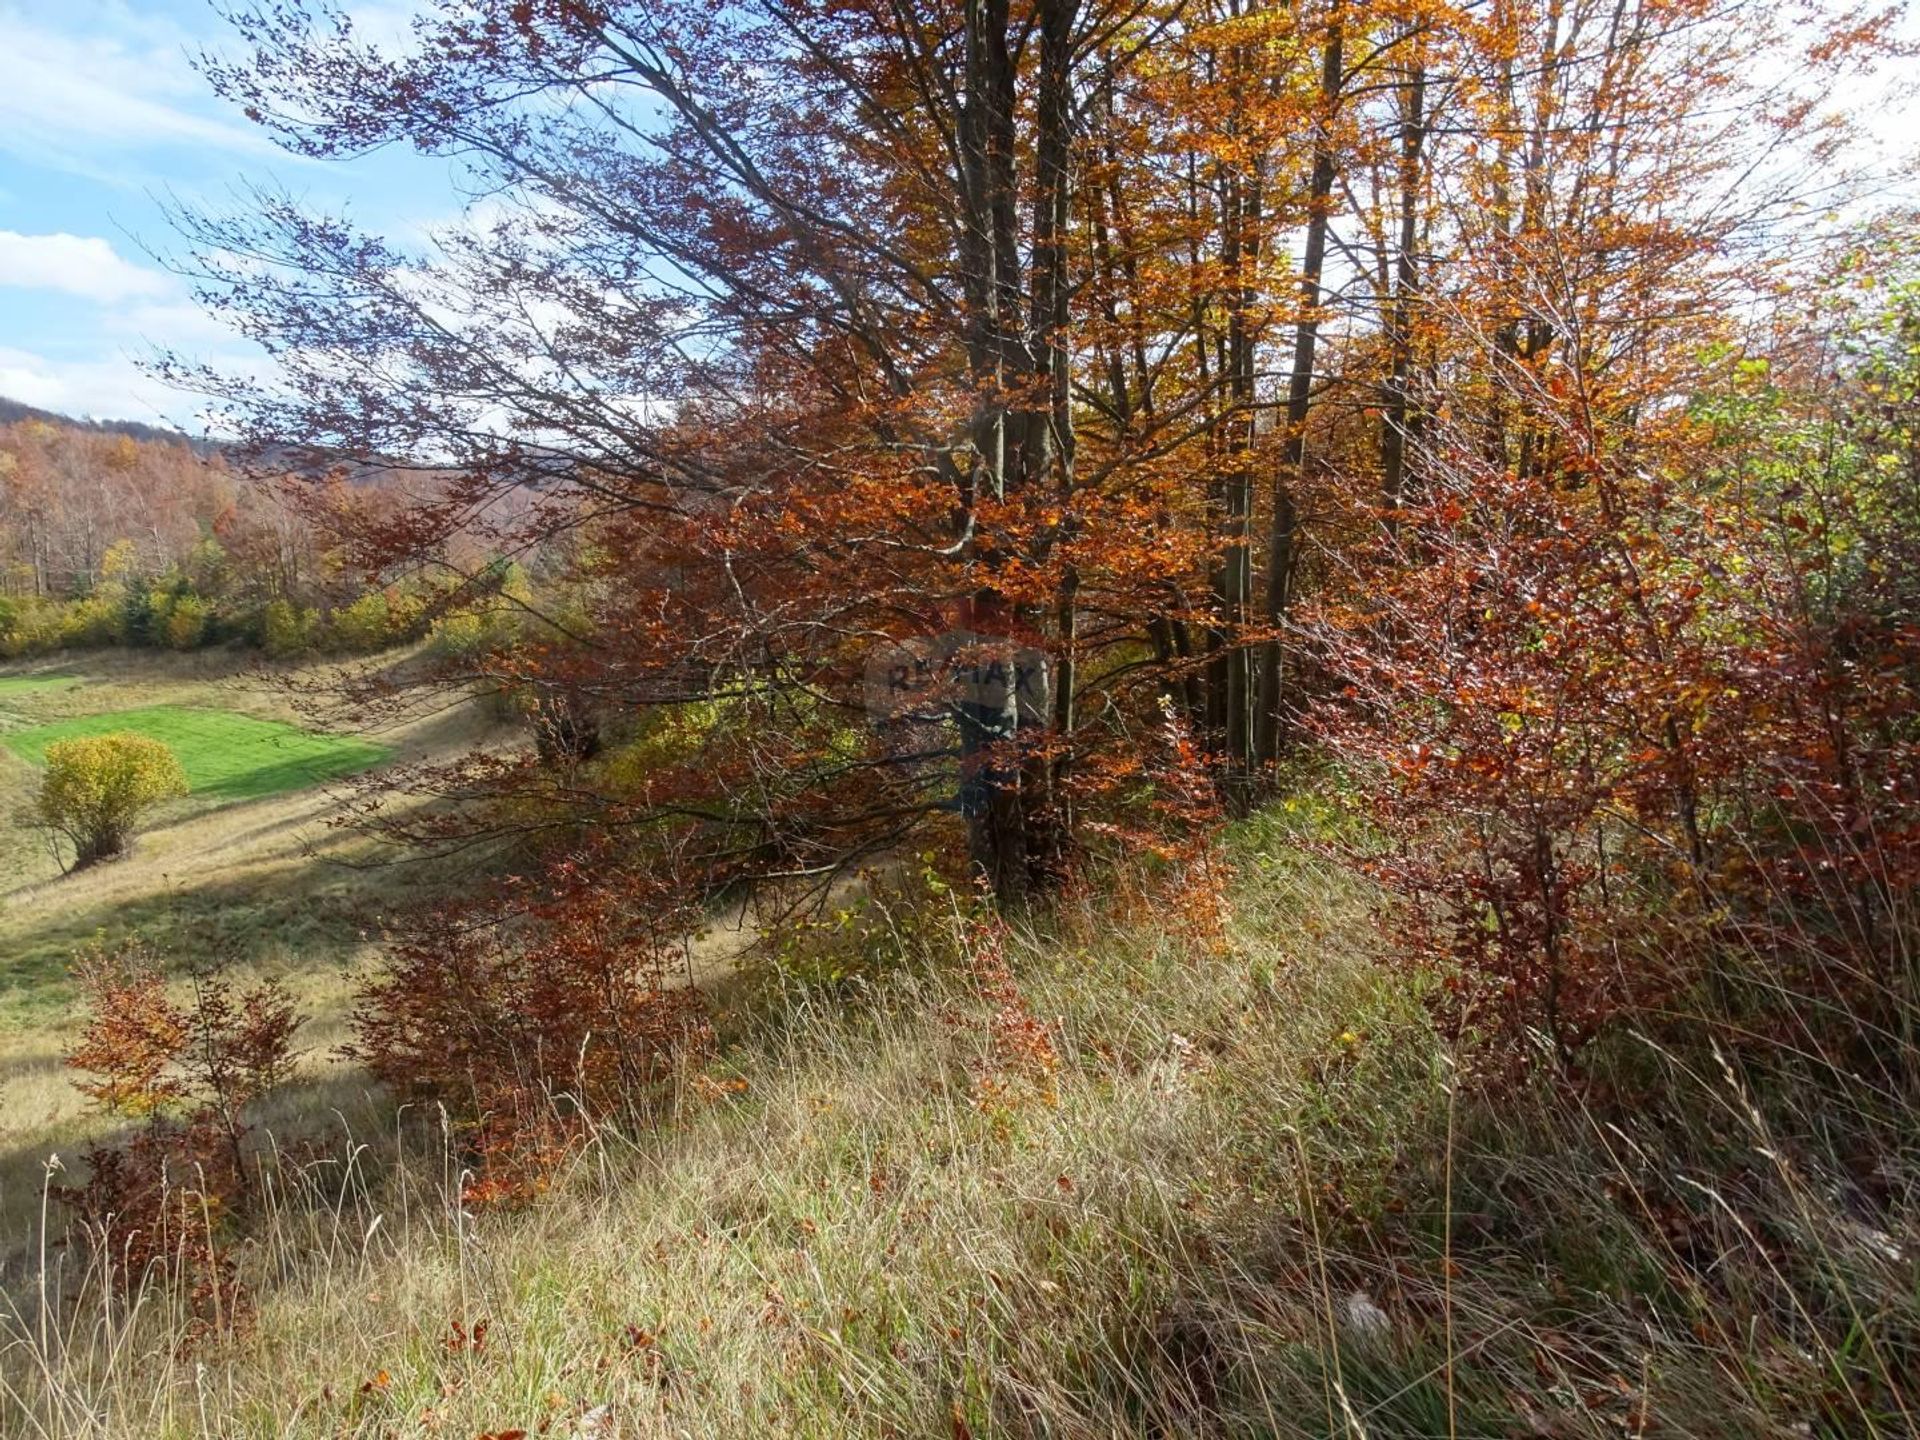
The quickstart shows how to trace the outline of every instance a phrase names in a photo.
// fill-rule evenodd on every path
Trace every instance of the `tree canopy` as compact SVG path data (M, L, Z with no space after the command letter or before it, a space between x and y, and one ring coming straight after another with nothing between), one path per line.
M291 151L324 160L398 144L456 160L486 198L424 246L377 236L269 193L243 214L182 216L206 295L274 350L285 383L193 372L259 445L434 462L456 478L401 511L333 516L357 562L379 571L439 567L476 586L494 572L447 558L455 532L530 563L536 597L522 643L462 656L447 676L516 693L545 736L535 755L479 758L436 779L469 800L513 796L512 805L435 812L410 838L459 845L489 830L644 840L709 889L743 877L819 877L925 837L944 837L1007 899L1053 887L1086 847L1123 832L1168 757L1190 742L1226 810L1264 794L1330 699L1359 696L1370 645L1433 638L1449 675L1459 619L1377 603L1454 540L1486 559L1460 571L1460 605L1517 544L1550 543L1571 508L1606 531L1688 462L1687 397L1719 380L1786 271L1782 236L1841 191L1822 87L1883 45L1887 21L1686 0L1504 0L1487 5L993 0L705 5L469 0L420 16L407 45L384 51L317 6L243 7L239 56L208 63L214 82ZM646 775L619 763L620 746L646 748ZM1800 56L1791 80L1761 59Z

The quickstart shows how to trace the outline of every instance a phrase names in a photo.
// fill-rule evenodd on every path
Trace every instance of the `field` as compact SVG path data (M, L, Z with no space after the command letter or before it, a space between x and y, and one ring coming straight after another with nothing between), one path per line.
M340 779L378 764L389 752L388 747L354 738L308 732L280 722L219 709L198 709L171 705L142 707L65 719L13 731L0 740L17 755L33 763L44 763L48 747L62 741L124 731L138 734L166 744L180 761L193 794L227 800L255 799Z
M344 798L337 783L374 765L444 756L489 733L487 719L466 706L406 719L375 734L355 734L344 716L295 701L287 681L311 682L324 672L275 673L220 655L107 654L43 671L0 675L0 1265L35 1205L41 1163L49 1151L81 1148L100 1128L58 1061L75 1034L68 966L78 950L140 935L182 961L226 960L242 975L270 975L285 982L310 1016L302 1073L331 1076L351 968L367 955L367 936L386 907L432 882L418 867L387 868L365 842L333 826ZM174 747L190 780L191 794L159 811L124 859L65 877L23 814L45 746L60 738L134 728Z
M1855 1193L1865 1155L1875 1184L1914 1186L1920 1170L1910 1096L1824 1070L1791 1051L1735 1059L1683 1049L1657 1025L1594 1049L1576 1089L1459 1079L1472 1057L1433 1025L1423 984L1385 951L1366 883L1325 856L1329 809L1285 806L1232 826L1222 856L1234 877L1224 934L1174 925L1167 895L1132 873L1005 932L1005 957L1052 1050L1044 1068L1004 1044L1005 1013L969 971L971 933L949 898L875 891L805 942L703 975L718 1041L634 1127L595 1129L534 1202L494 1209L466 1202L469 1155L435 1112L397 1105L337 1053L352 976L381 907L481 881L474 874L371 867L324 784L235 798L202 787L142 837L131 858L68 878L14 846L0 935L0 1432L48 1437L832 1436L903 1437L1337 1436L1346 1439L1890 1436L1915 1433L1900 1377L1920 1326L1910 1206L1880 1226ZM46 1187L74 1180L111 1125L85 1104L59 1061L76 1030L65 964L79 945L136 931L191 959L219 954L288 986L307 1015L297 1073L253 1116L277 1180L237 1258L251 1310L230 1337L197 1336L170 1290L102 1310L82 1250L38 1245ZM311 736L324 756L380 745L395 762L516 741L468 705L359 737L250 672L165 657L117 657L65 675L0 676L0 785L26 793L20 737L136 712L223 718L211 733Z
M327 830L339 798L326 786L399 754L419 754L418 737L378 739L339 733L290 707L281 679L237 667L156 657L115 657L61 673L0 676L0 1032L61 1005L67 992L63 973L76 948L133 934L182 939L201 954L228 953L250 963L339 955L358 933L338 898L353 890L378 891L337 866L306 863L316 845L320 860L344 858L344 841ZM189 779L190 794L155 813L128 857L77 876L62 877L55 857L24 815L47 746L62 739L126 729L147 735L173 748Z
M263 1117L277 1145L317 1116L347 1161L287 1151L269 1215L241 1258L257 1305L244 1332L177 1361L182 1321L162 1295L118 1326L59 1327L86 1274L57 1263L50 1300L26 1295L0 1368L38 1436L297 1436L830 1437L1246 1436L1354 1440L1637 1440L1912 1435L1907 1413L1862 1407L1832 1377L1890 1377L1916 1314L1905 1237L1862 1225L1841 1195L1802 1176L1806 1135L1866 1119L1787 1100L1759 1074L1696 1066L1644 1036L1595 1058L1588 1092L1574 1104L1533 1086L1482 1098L1458 1093L1459 1058L1370 940L1367 892L1266 816L1232 836L1236 912L1225 942L1168 932L1151 897L1105 894L1007 936L1007 955L1056 1049L1048 1072L1024 1068L998 1044L993 1008L968 981L960 927L875 932L853 975L825 988L764 971L716 990L720 1050L632 1133L598 1132L535 1203L494 1211L457 1200L465 1159L431 1116L412 1123L360 1092L350 1072L308 1076ZM1659 1072L1668 1104L1638 1111L1605 1100L1611 1079ZM1910 1175L1911 1134L1892 1130L1887 1163Z
M201 953L230 952L243 961L274 963L293 955L337 956L359 931L332 899L380 889L325 861L345 859L352 844L328 827L341 798L329 784L390 759L418 758L445 738L430 726L403 727L384 735L354 735L334 716L303 712L293 704L285 679L221 656L181 657L120 655L54 671L0 676L0 1032L63 1002L65 968L76 946L133 932L189 938ZM182 762L192 791L156 812L125 859L68 878L24 814L46 746L62 738L133 729L170 745Z
M0 715L5 714L8 703L30 696L68 687L79 682L74 677L61 675L45 676L0 676Z

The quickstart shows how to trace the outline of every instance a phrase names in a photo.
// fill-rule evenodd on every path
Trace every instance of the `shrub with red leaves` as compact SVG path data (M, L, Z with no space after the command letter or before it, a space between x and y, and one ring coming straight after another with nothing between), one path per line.
M113 1290L129 1294L151 1279L163 1280L181 1291L189 1321L188 1338L233 1326L247 1314L247 1304L227 1244L242 1198L251 1192L244 1163L236 1159L230 1136L213 1111L201 1110L181 1121L158 1113L123 1143L96 1148L87 1154L88 1176L83 1184L55 1190Z
M1316 724L1347 765L1382 842L1364 862L1409 904L1399 910L1409 950L1441 970L1446 1011L1458 1027L1545 1036L1563 1063L1618 1014L1677 998L1734 953L1768 959L1771 985L1849 984L1867 1002L1895 982L1920 868L1920 724L1913 698L1920 675L1920 349L1920 282L1910 281L1865 315L1843 306L1810 355L1787 352L1774 362L1724 356L1686 409L1647 418L1553 372L1530 377L1523 443L1489 451L1485 435L1433 419L1419 489L1351 560L1349 583L1312 618L1321 663L1341 682Z
M465 1117L476 1174L468 1199L520 1199L542 1187L575 1143L603 1116L632 1115L656 1095L682 1059L703 1050L710 1035L700 994L678 980L685 939L700 917L663 878L581 860L554 866L540 886L518 885L506 898L477 901L411 918L392 939L385 967L358 994L353 1052L398 1093L435 1098Z
M987 1023L988 1052L973 1074L975 1104L982 1111L1004 1117L1025 1097L1050 1106L1058 1102L1055 1079L1059 1066L1058 1054L1047 1027L1032 1013L1005 956L1006 925L1001 917L986 911L969 923L966 947L970 971L981 999L992 1007Z
M1197 743L1192 729L1170 697L1162 697L1159 724L1130 749L1101 751L1084 757L1071 789L1077 803L1092 816L1083 823L1087 835L1106 843L1107 857L1121 862L1076 878L1100 887L1102 907L1129 923L1172 931L1197 944L1217 950L1226 944L1231 868L1220 847L1226 777Z
M55 1190L115 1288L125 1292L157 1276L181 1287L195 1330L231 1327L246 1311L225 1239L250 1206L255 1187L245 1146L245 1106L287 1079L299 1017L289 999L274 985L262 984L239 994L217 970L194 975L190 1005L169 998L161 959L137 940L117 950L90 952L74 968L88 1007L87 1025L66 1063L91 1078L76 1083L112 1112L142 1117L143 1123L127 1139L89 1151L85 1183Z
M95 1078L75 1082L82 1091L112 1112L144 1115L183 1096L184 1084L175 1067L187 1044L189 1020L184 1010L167 996L165 977L149 952L136 945L114 951L95 949L77 957L71 972L86 997L89 1017L78 1044L65 1058L68 1066Z

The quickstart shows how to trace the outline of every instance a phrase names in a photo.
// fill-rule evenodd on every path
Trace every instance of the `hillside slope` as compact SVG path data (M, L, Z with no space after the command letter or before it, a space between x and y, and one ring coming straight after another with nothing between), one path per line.
M205 437L197 437L160 425L131 420L87 418L77 418L0 396L0 427L25 420L33 420L57 426L102 434L125 435L137 440L184 443L204 454L218 448L218 443Z
M833 985L801 983L795 959L716 994L722 1046L640 1125L600 1129L548 1192L506 1209L459 1201L465 1157L426 1115L287 1150L269 1215L239 1256L252 1309L234 1336L182 1344L181 1317L158 1297L132 1319L84 1323L89 1276L63 1264L47 1332L29 1300L10 1327L4 1374L34 1435L1109 1436L1764 1436L1908 1434L1907 1357L1916 1329L1913 1111L1862 1082L1816 1083L1789 1065L1680 1053L1651 1037L1620 1036L1577 1087L1469 1074L1376 941L1366 892L1269 816L1237 835L1237 913L1224 943L1168 930L1162 896L1123 886L998 940L1048 1041L1040 1057L1009 1036L1005 997L982 993L979 931L941 918L939 903L881 905L826 932L841 955ZM1874 1138L1885 1183L1870 1201L1845 1183L1851 1148Z

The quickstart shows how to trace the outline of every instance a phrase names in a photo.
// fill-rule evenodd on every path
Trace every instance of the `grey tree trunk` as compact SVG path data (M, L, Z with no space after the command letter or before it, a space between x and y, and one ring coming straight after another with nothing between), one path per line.
M1273 637L1263 646L1259 676L1256 749L1261 764L1272 765L1280 756L1286 733L1285 648L1279 634L1289 611L1296 554L1298 517L1294 492L1306 467L1305 428L1312 402L1321 284L1337 165L1333 127L1344 75L1341 25L1337 14L1330 21L1322 56L1321 87L1322 116L1309 186L1310 211L1302 260L1300 287L1301 316L1296 328L1285 417L1286 434L1274 479L1264 620Z

